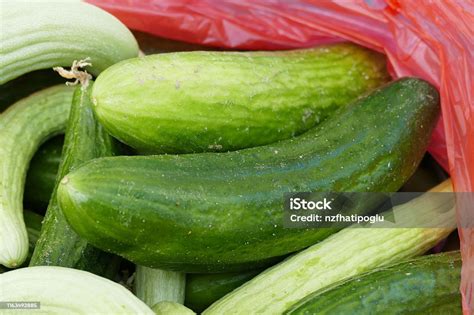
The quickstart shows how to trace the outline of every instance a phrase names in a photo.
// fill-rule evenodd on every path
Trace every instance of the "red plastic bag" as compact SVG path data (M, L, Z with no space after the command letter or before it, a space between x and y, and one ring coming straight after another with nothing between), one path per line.
M160 36L189 42L229 48L258 50L269 49L283 49L312 46L323 43L348 40L384 53L388 56L394 77L417 76L429 81L440 89L443 116L434 133L429 151L451 174L456 191L474 191L474 86L472 78L474 71L474 3L469 0L399 0L285 0L127 0L90 0L90 2L103 8L115 15L131 28ZM470 313L474 303L473 289L474 279L474 259L471 254L474 243L474 229L459 228L463 263L461 290L463 297L463 308L465 313ZM457 211L474 211L471 204Z

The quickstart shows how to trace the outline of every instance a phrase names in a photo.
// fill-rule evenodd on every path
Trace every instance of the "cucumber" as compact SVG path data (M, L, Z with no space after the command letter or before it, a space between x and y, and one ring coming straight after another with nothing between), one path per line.
M302 133L324 119L338 107L345 105L363 93L387 81L388 77L385 67L385 59L382 55L352 44L338 44L304 50L271 52L184 52L152 55L128 60L117 64L104 71L97 79L92 95L98 119L113 136L134 148L146 153L185 153L211 151L228 151L267 144Z
M113 252L143 266L193 273L235 271L253 269L273 261L279 256L303 249L329 236L337 228L313 229L287 229L283 227L283 197L285 193L304 191L396 191L412 175L423 156L439 114L438 92L425 81L407 78L389 84L336 113L333 118L299 137L270 145L233 152L178 155L118 157L98 159L84 165L66 176L58 189L58 202L68 221L77 233L99 248ZM374 200L362 199L354 207L360 215L368 212Z
M91 273L83 271L61 267L45 266L22 268L0 275L0 301L31 302L36 301L40 303L40 310L30 310L30 314L38 313L45 314L133 314L154 315L153 311L123 286L107 279L102 278Z
M36 213L26 210L24 210L23 217L24 215L24 220L26 227L28 235L29 247L29 253L33 253L36 244L40 234L40 231L42 226L43 216L40 215Z
M461 257L459 251L434 255L430 255L378 269L321 291L316 292L301 301L288 310L285 314L346 314L350 315L385 314L462 314L461 295L459 291L461 272Z
M253 278L255 276L263 270L251 270L237 273L198 274L188 274L186 278L186 284L185 305L196 312L200 313L213 303L234 289Z
M178 303L169 301L163 301L154 305L152 308L156 315L195 315L196 313L184 306Z
M73 231L66 221L57 204L55 191L53 191L42 228L41 234L30 262L30 266L47 265L53 265L93 271L98 274L107 271L102 269L107 266L107 262L111 259L111 255L103 252L88 244ZM72 105L65 138L63 156L58 175L58 180L56 187L63 176L86 161L96 157L113 155L117 152L113 140L95 120L90 104L89 89L77 87L72 100Z
M54 85L64 83L64 79L51 69L46 70L39 70L23 75L0 86L0 113L13 103L37 91Z
M118 61L138 56L138 46L131 32L118 20L108 13L94 6L80 2L72 2L66 3L50 2L30 3L13 2L11 3L2 3L0 18L2 22L2 44L0 48L0 84L3 84L22 75L31 71L59 66L70 66L74 60L89 58L92 66L87 70L96 75Z
M137 266L135 276L135 295L147 304L147 305L152 306L159 302L166 301L178 302L182 304L184 302L185 292L185 274L171 271L149 268L141 266Z
M29 162L41 143L64 130L69 111L72 98L73 89L65 86L55 86L36 93L17 102L0 115L0 219L0 264L10 268L19 267L25 260L28 253L28 240L25 225L23 221L23 209L22 204L24 185Z
M64 141L63 135L59 135L49 140L38 149L31 161L28 171L25 185L24 198L24 202L28 208L34 209L37 211L45 211L47 207L53 191L58 170L61 159L61 154Z
M328 287L336 283L367 272L375 268L392 264L424 253L449 235L456 227L455 202L449 198L433 200L432 194L424 194L419 197L406 203L393 208L393 213L397 220L396 224L389 221L379 222L368 228L347 228L266 270L219 300L202 313L206 315L235 314L281 314L309 294ZM448 180L429 191L433 192L452 192L452 183ZM430 228L437 225L441 228Z
M25 209L23 214L27 232L28 236L28 241L29 247L28 256L25 262L27 263L31 257L31 253L32 254L40 233L43 218L44 217L36 213L26 210ZM11 270L0 265L0 273ZM25 266L26 264L21 265Z
M24 219L26 226L28 236L29 250L29 255L33 252L36 242L39 236L42 221L43 217L31 211L25 210L23 216L24 214ZM11 270L7 268L0 265L0 273L2 273ZM30 256L26 259L29 260Z

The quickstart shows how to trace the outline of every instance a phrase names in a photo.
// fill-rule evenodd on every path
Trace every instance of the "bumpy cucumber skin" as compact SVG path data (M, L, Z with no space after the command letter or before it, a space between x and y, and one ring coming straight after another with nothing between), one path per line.
M461 270L461 258L459 252L452 252L427 256L375 270L371 272L312 294L288 310L285 314L352 314L356 315L379 314L462 314L461 297L459 290ZM444 313L439 312L440 307Z
M194 311L200 313L206 309L211 304L252 278L262 270L258 270L254 270L235 273L202 274L188 274L186 278L186 284L185 305Z
M28 251L28 240L25 225L23 221L23 207L22 203L25 179L29 162L39 146L46 140L64 130L69 111L72 98L73 89L62 85L45 89L19 101L7 109L0 117L0 218L0 263L11 268L20 266L26 259Z
M93 66L87 69L95 75L121 60L136 57L138 53L138 45L130 31L118 20L108 13L94 6L80 2L60 3L56 2L26 3L14 2L10 3L2 3L0 18L2 22L2 44L0 48L0 85L31 71L59 66L71 66L73 61L89 57Z
M397 191L414 172L422 158L439 115L439 95L434 87L422 80L407 78L387 85L353 104L319 126L298 137L270 145L227 153L123 157L97 159L69 174L58 189L59 204L70 224L79 234L98 247L118 254L138 264L153 267L193 273L234 271L256 268L258 264L268 263L268 259L300 250L321 240L334 233L336 229L284 229L283 223L282 199L285 193L305 191ZM358 205L359 213L370 210L371 201L362 200Z
M455 205L453 201L433 202L432 194L425 194L415 199L392 209L396 213L397 223L386 221L377 223L369 228L346 228L323 241L308 248L267 269L252 279L214 303L202 313L206 315L217 314L281 314L295 304L314 292L380 267L396 263L423 254L449 235L456 227ZM446 181L429 191L433 192L452 192L452 186L450 181ZM427 222L432 226L444 226L447 228L414 228L418 226L426 226ZM409 223L413 228L405 228Z
M57 204L56 197L56 191L53 191L42 228L41 234L30 262L30 266L51 265L81 269L98 273L106 269L107 261L111 259L111 255L105 253L90 245L73 231L65 219ZM89 91L78 87L74 94L64 142L63 156L58 174L56 188L59 184L59 180L69 172L85 162L96 157L111 156L115 154L117 149L113 140L96 121L91 107Z
M28 208L33 209L36 211L45 211L52 194L55 184L59 166L61 159L61 154L64 141L64 137L62 136L57 136L49 140L38 149L31 161L28 171L25 186L24 201Z
M222 152L267 144L302 133L321 121L337 108L347 104L363 93L387 81L388 75L385 69L385 58L379 54L352 44L337 44L313 49L277 52L185 52L154 55L127 60L110 67L98 77L92 94L98 119L112 135L134 148L147 153L184 153L213 151Z

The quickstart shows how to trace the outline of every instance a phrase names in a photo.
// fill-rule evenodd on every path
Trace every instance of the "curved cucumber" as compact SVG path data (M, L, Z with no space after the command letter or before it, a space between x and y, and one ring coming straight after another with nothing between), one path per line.
M177 155L120 157L94 160L66 176L58 190L59 204L70 224L79 234L98 247L118 254L136 263L151 267L187 272L218 272L256 268L279 256L303 249L333 234L336 229L288 229L283 227L283 198L285 193L305 191L396 191L413 174L424 154L439 113L439 93L427 82L416 79L402 79L377 90L337 113L321 125L298 137L270 145L233 152ZM362 199L355 206L356 213L363 214L372 209L375 200Z
M57 204L56 197L56 191L53 192L42 227L41 234L30 262L30 266L45 265L53 265L95 271L110 258L110 254L106 254L90 245L73 231L65 219ZM73 95L71 111L66 131L65 141L62 160L58 174L58 181L66 174L88 160L97 157L114 155L116 151L113 140L95 120L90 104L89 91L78 87Z
M23 214L27 232L28 236L29 249L28 253L28 257L26 261L27 263L30 259L39 236L42 224L43 216L40 215L34 212L29 211L25 209ZM9 269L4 267L0 265L0 273L8 271ZM23 264L23 266L25 265L27 264Z
M11 3L2 3L0 18L2 22L2 44L0 48L0 85L5 83L26 73L36 70L50 68L56 66L70 66L74 60L89 58L92 65L88 70L96 75L118 61L138 56L138 46L131 32L118 20L108 13L94 6L80 2L59 3L55 2L24 3L18 2Z
M354 315L377 314L462 314L461 297L459 290L461 271L461 257L459 252L452 252L435 255L431 255L378 269L315 293L307 297L292 307L284 314L341 314Z
M385 59L382 55L352 44L337 44L304 50L272 52L184 52L153 55L124 61L108 69L98 77L92 93L98 119L111 134L125 143L144 152L163 153L181 153L234 150L267 144L302 133L321 121L337 108L347 104L361 94L386 82L388 77L385 67Z
M188 274L186 278L186 284L185 305L194 311L200 313L203 311L214 302L252 278L263 270L254 270L235 273L200 274Z
M23 268L5 273L0 275L0 283L1 287L0 296L1 301L39 301L42 314L134 314L153 315L154 312L122 285L87 272L63 267L41 266L37 267Z
M346 228L323 241L304 250L266 270L211 305L203 314L207 315L234 314L281 314L295 304L310 294L382 266L393 264L424 253L448 236L456 227L455 205L454 200L433 201L432 194L425 194L404 204L396 206L391 211L397 218L396 223L388 221L379 222L369 228ZM432 192L452 192L452 183L448 180L430 190ZM416 228L416 226L430 226L430 228ZM439 226L444 228L431 228L431 226ZM413 227L407 229L408 224Z
M24 199L25 204L30 208L39 211L45 211L54 188L60 162L64 139L63 135L57 136L49 140L41 146L35 154L30 163L25 184Z
M29 162L39 146L47 139L64 130L69 111L72 98L73 89L65 86L55 86L36 93L17 102L0 115L0 244L0 264L13 268L22 264L27 257L28 249L28 241L24 222L22 201L25 179Z

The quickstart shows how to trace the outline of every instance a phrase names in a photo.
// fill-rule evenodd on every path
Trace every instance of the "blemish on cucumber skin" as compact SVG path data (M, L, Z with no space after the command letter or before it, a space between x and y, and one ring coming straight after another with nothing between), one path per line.
M98 105L98 103L96 98L94 97L92 97L92 103L96 108Z
M69 181L69 179L66 175L60 182L62 185L66 185Z
M215 150L222 150L223 146L219 144L210 144L209 146L208 144L208 149Z

